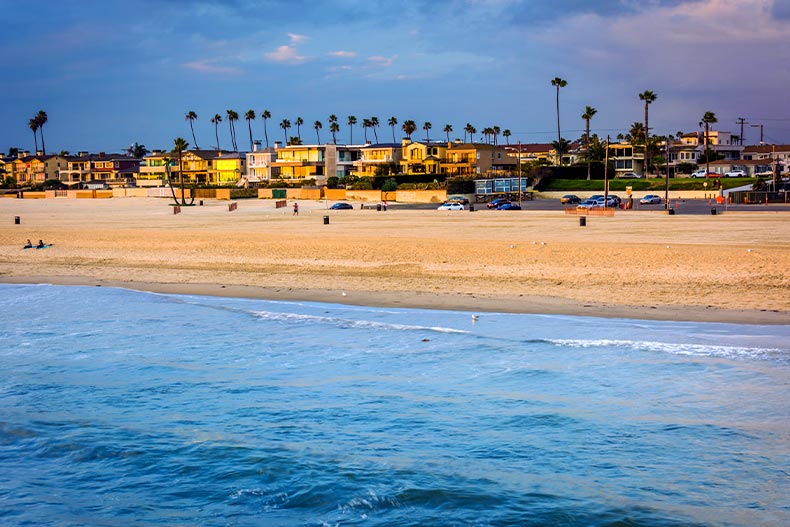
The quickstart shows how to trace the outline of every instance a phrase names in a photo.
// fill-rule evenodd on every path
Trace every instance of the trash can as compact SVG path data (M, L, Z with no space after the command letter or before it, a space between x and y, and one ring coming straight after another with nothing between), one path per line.
M674 208L669 208L668 210L668 214L671 215L675 215L675 211Z
M469 207L470 212L474 212L475 211L474 204L470 204Z
M580 216L579 219L579 223L580 227L585 227L586 225L586 216Z
M325 225L329 224L329 216L327 215L326 214L323 218L323 222Z
M381 211L382 210L382 206L380 203L376 205L376 209L377 211Z
M203 200L200 200L199 202L199 206L203 206L204 204Z
M711 215L716 215L717 213L717 211L715 207L714 207L712 208L711 209Z
M19 225L21 222L20 216L15 216L15 224Z

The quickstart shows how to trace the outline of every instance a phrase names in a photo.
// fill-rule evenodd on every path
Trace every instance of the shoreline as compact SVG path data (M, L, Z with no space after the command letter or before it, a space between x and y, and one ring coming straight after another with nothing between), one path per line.
M790 325L790 313L765 309L723 309L712 306L697 306L659 305L651 306L590 302L580 303L571 299L533 295L508 296L456 295L444 293L396 292L322 290L288 287L270 287L232 284L143 282L96 279L82 277L2 276L0 280L3 284L111 287L153 293L220 297L293 302L310 302L383 308L419 309L481 313L498 313L575 316L660 321L718 323L756 325Z

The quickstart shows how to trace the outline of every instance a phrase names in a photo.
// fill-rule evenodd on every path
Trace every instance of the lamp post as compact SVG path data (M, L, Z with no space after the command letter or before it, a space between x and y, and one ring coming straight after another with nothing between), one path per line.
M669 200L668 196L669 182L669 168L670 156L669 139L667 136L666 143L666 152L665 175L665 198L664 200L665 210L669 209Z
M608 188L609 190L608 181L608 169L609 149L610 135L607 135L606 147L605 156L604 181L604 193L605 191L604 200L604 208L606 208L608 200Z
M763 128L763 124L752 124L749 126L757 128L759 127L760 131L760 139L759 143L762 144L763 144L764 140Z
M517 158L518 162L517 166L518 174L518 188L519 204L520 208L522 204L522 193L521 184L522 180L521 167L521 142L519 139L518 144L518 156Z

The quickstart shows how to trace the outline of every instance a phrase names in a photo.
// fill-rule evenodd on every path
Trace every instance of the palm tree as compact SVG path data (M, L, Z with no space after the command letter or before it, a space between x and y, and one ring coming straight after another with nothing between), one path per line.
M473 143L474 143L474 134L478 132L477 131L476 127L470 125L469 131L470 135L470 142Z
M319 119L314 122L314 129L316 130L317 138L317 144L320 144L320 138L319 131L322 127L322 123Z
M43 128L44 124L48 121L48 117L45 111L40 110L34 118L37 122L41 138L42 148L42 153L46 156L46 151L43 133Z
M429 131L432 127L431 123L429 122L425 122L422 128L426 131L426 141L429 142L430 142L429 135L428 136Z
M509 129L505 129L502 133L503 137L507 138L506 139L507 145L509 145L509 138L512 134L510 130Z
M656 100L657 96L654 92L648 90L639 94L639 99L644 101L644 124L645 146L645 177L647 177L649 172L649 163L650 159L648 150L649 146L649 140L648 142L649 134L648 119L649 105Z
M239 119L238 113L231 109L226 111L229 125L230 129L231 139L234 151L238 151L235 132L235 127L234 123Z
M287 119L283 119L280 124L280 127L284 130L284 134L285 140L284 145L286 145L287 147L288 142L287 133L291 126L291 122Z
M396 141L395 136L395 127L398 123L398 121L396 117L393 116L388 119L388 125L391 127L392 131L393 143L397 142Z
M332 134L333 138L333 144L336 144L336 134L339 130L338 118L335 114L331 114L328 119L330 125L329 129Z
M411 135L416 129L416 125L414 121L412 120L407 120L403 122L402 127L403 132L404 132L409 140L411 140Z
M587 170L587 180L589 181L591 178L591 158L589 150L590 148L590 121L595 114L598 113L596 109L590 106L586 106L585 110L581 117L585 120L586 124L585 133L585 141L588 165Z
M295 123L297 127L297 136L301 144L300 126L304 124L304 122L302 118L301 117L297 117L295 121Z
M368 142L366 133L367 129L371 127L372 125L370 119L366 118L363 118L362 126L363 128L364 140L366 144Z
M34 135L35 146L35 150L37 153L38 149L38 138L37 134L38 128L39 128L37 119L34 117L29 120L29 127L32 131Z
M443 129L443 133L444 131L446 134L446 138L448 143L450 142L449 133L450 133L454 130L453 129L452 125L448 124L446 124Z
M352 115L347 117L347 124L349 125L350 129L350 143L348 144L353 144L353 125L357 123L357 118Z
M220 149L219 145L218 132L218 127L219 123L223 120L220 114L215 114L215 116L214 117L210 119L210 122L215 125L215 133L217 148L218 152Z
M567 81L559 77L555 77L555 78L551 80L551 85L556 87L556 108L557 114L558 136L558 143L562 142L560 127L559 99L559 90L567 85ZM560 155L559 160L560 166L562 162L562 158Z
M643 123L639 122L634 122L629 130L628 136L630 137L630 141L636 144L642 144L644 141L644 127Z
M193 141L195 145L195 149L199 149L199 146L197 144L194 132L193 125L193 121L198 117L195 111L189 111L186 115L186 120L190 122L189 123L191 131L193 137Z
M559 141L552 141L552 146L556 152L561 161L563 155L567 153L569 150L570 145L569 141L561 137Z
M266 147L269 148L269 145L267 129L267 121L270 117L271 119L271 114L269 110L265 109L261 114L261 118L263 119L264 123L264 129L265 135Z
M497 138L501 131L500 127L495 125L491 130L493 136L493 140L495 147L497 144Z
M181 191L181 205L187 205L184 192L183 168L182 159L183 152L188 148L189 144L182 137L177 137L174 141L174 151L178 153L179 167L179 180ZM191 199L194 200L194 194ZM172 190L172 184L171 187Z
M467 122L465 127L464 125L464 144L466 141L466 134L469 134L469 141L470 143L474 143L474 139L472 137L474 126L468 123Z
M717 118L713 112L709 111L705 112L699 126L705 125L705 138L704 136L705 143L706 172L706 176L710 172L709 167L710 160L709 143L709 130L710 124L717 123Z
M256 117L255 111L251 109L246 112L245 117L248 123L248 127L250 144L250 150L253 151L253 138L251 128L251 121L255 119Z
M377 135L376 128L380 126L379 120L377 116L372 116L370 119L370 126L373 130L376 143L378 143L378 139Z

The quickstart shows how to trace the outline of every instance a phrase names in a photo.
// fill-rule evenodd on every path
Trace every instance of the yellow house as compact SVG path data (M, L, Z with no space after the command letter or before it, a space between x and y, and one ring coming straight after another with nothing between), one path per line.
M168 164L171 180L179 179L179 171L183 172L184 181L190 184L213 185L226 185L235 184L246 171L246 157L244 153L212 150L190 150L182 153L181 158L182 165L179 170L178 163L179 157L177 152L153 152L145 157L138 178L138 185L143 186L158 186L166 184L166 174Z
M27 156L13 160L13 173L18 184L39 184L49 179L58 179L60 170L67 170L68 163L65 157L58 155L37 155L35 156Z
M357 175L363 177L373 177L379 167L386 166L390 164L400 165L403 151L401 143L383 143L379 144L366 145L360 149L360 158L353 162L354 167ZM395 168L396 173L399 169Z
M291 145L283 147L275 146L276 157L270 165L275 174L279 170L279 177L288 180L294 180L315 179L318 184L324 183L327 177L337 177L342 178L352 172L355 161L359 160L361 146L353 146L326 144L324 145Z
M166 165L170 164L171 172L176 172L176 166L178 160L174 161L171 152L153 151L144 157L137 179L137 185L145 187L160 186L166 185Z
M402 145L401 173L408 174L437 174L441 173L441 164L445 158L445 154L447 150L447 143L443 142L412 142L404 138Z
M494 145L483 143L457 143L448 143L444 162L441 165L441 172L450 176L485 175L499 175L510 174L516 169L518 162L517 158L510 155L506 147L501 145Z
M239 180L246 172L246 154L237 152L229 153L219 151L214 158L214 170L209 172L210 184L214 184L222 186L225 185L236 184ZM212 160L208 159L209 165Z

